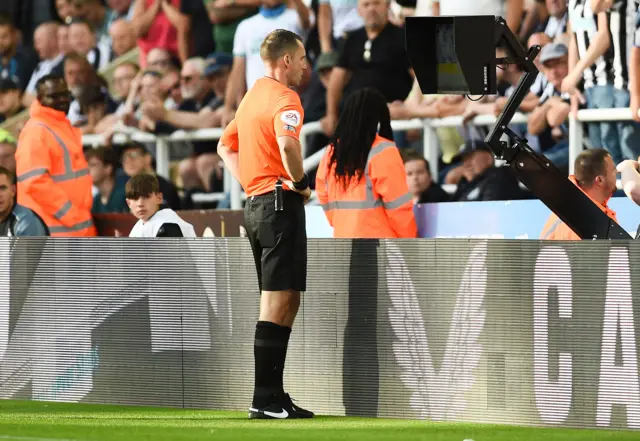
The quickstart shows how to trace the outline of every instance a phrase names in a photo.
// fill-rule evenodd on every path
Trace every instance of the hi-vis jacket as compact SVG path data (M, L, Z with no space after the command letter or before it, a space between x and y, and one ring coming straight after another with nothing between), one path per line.
M555 213L552 213L546 223L540 236L540 240L583 240L563 222L559 219ZM616 213L607 206L607 200L604 206L595 201L590 197L593 202L612 219L617 222ZM568 178L579 188L575 176L572 175Z
M89 174L88 165L83 153L80 130L72 127L63 112L44 107L36 99L30 109L30 118L20 134L16 156L18 202L37 213L48 226L51 236L97 236L91 215L92 201L92 180Z
M363 177L359 182L351 182L346 190L338 181L333 167L329 171L329 160L333 147L330 145L319 166L316 178L316 195L321 203L327 218L334 231L334 238L417 238L417 225L414 217L412 196L408 190L404 165L398 150L394 143L377 135L369 154Z

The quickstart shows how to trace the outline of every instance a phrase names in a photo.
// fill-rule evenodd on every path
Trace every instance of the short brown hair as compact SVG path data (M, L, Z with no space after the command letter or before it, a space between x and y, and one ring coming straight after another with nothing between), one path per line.
M112 175L114 175L115 171L118 166L118 156L112 148L102 147L98 147L96 148L88 149L85 153L85 158L88 162L92 158L98 158L105 166L110 165L112 168Z
M581 152L576 159L574 165L576 178L578 185L582 188L589 188L593 183L597 176L605 174L605 159L610 156L609 152L607 150L600 148L592 148Z
M156 176L146 173L142 173L131 178L127 183L125 189L126 197L127 199L136 200L142 197L149 197L153 194L161 193L160 192L159 182Z
M402 151L401 152L401 156L404 164L411 161L421 161L423 162L428 173L430 174L430 165L427 159L423 155L412 149L407 149Z
M302 38L294 32L282 29L276 29L267 35L260 47L260 56L265 61L275 62L286 53L297 50L298 46L298 42L303 42Z
M15 174L10 170L2 166L0 166L0 175L3 175L7 177L10 183L15 183Z

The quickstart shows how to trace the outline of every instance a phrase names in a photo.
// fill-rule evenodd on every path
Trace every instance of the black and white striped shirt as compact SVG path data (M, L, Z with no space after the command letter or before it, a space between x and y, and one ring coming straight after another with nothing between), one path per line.
M616 0L608 12L608 19L612 50L613 84L617 89L624 90L628 89L629 73L629 56L633 43L635 27L635 21L638 5L638 0Z
M635 23L634 30L634 46L640 48L640 2L636 2L638 3Z
M573 35L571 37L576 39L579 59L584 58L591 43L597 34L598 28L597 17L593 12L590 5L590 0L569 0L569 18ZM584 83L584 88L587 89L597 85L602 86L613 84L614 80L613 63L613 51L609 50L596 59L593 65L585 69L583 73Z

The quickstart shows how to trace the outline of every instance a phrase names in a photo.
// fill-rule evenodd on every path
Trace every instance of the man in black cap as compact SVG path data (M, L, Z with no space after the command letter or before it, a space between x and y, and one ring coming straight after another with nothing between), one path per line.
M508 167L496 167L494 156L488 145L483 142L467 141L461 148L457 155L453 158L453 162L462 162L462 177L458 183L456 191L451 200L456 202L467 201L487 201L524 199L524 195L515 176Z
M0 124L6 120L9 119L24 110L24 106L22 106L21 100L22 92L16 81L10 78L0 78Z

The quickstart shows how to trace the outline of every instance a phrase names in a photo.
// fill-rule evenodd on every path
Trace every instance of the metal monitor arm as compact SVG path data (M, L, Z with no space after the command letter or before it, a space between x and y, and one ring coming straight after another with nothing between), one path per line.
M497 122L485 140L497 158L505 160L520 181L570 228L583 239L619 239L632 240L631 236L602 210L580 189L569 180L566 175L544 156L533 151L525 139L519 137L507 127L523 100L529 92L539 72L533 61L540 51L540 46L534 46L527 52L518 41L502 17L496 17L495 28L495 47L505 47L514 57L496 59L496 64L518 64L525 72L507 103ZM504 134L512 140L513 145L509 146L500 140Z

